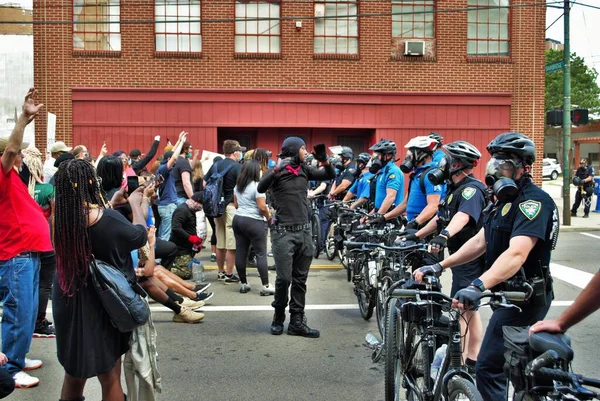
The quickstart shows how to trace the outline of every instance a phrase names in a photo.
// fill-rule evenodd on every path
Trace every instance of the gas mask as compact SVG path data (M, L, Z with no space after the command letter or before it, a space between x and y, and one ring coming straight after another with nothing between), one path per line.
M492 188L493 193L500 203L506 203L514 201L517 198L519 190L517 185L514 179L516 170L519 164L510 158L502 159L493 156L486 165L486 171L485 182L487 186ZM511 171L511 177L509 178L502 174L502 171Z
M372 174L376 174L383 168L384 164L377 156L375 156L371 159L370 163L369 170ZM383 154L381 157L384 158Z
M428 174L428 178L434 186L440 185L451 178L451 174L450 167L452 164L452 160L447 154L440 160L438 168L432 169Z
M345 166L343 162L340 160L336 162L335 167L337 169L341 172L343 172L345 170Z
M405 174L411 173L415 165L414 161L415 157L415 156L412 150L408 150L405 157L404 161L400 164L400 170Z

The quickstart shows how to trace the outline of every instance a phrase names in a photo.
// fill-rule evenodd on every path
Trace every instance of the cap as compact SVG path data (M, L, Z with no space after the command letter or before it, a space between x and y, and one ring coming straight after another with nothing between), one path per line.
M174 152L172 151L167 151L163 156L162 161L161 159L161 164L167 163L170 158L172 157Z
M237 151L245 152L247 150L246 148L241 146L239 142L235 140L225 140L223 144L223 154L228 155L232 154Z
M197 202L202 204L203 202L203 192L201 191L197 191L199 192L195 192L192 196L191 199Z
M2 137L4 138L0 138L0 153L3 153L7 147L9 138L7 137ZM24 142L21 145L21 149L24 149L28 147L30 143Z
M70 153L63 153L63 154L59 156L56 160L54 164L54 167L58 168L61 163L68 160L73 159L74 159L74 156Z
M72 148L71 147L67 147L65 143L61 141L57 141L59 142L55 142L50 149L50 153L68 152L72 150Z
M130 151L129 156L129 157L133 158L138 157L142 155L142 152L138 149L134 149Z

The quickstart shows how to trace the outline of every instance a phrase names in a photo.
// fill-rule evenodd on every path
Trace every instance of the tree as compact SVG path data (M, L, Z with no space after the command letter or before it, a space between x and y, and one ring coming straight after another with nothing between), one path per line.
M589 109L590 114L600 112L600 88L597 83L598 72L593 68L586 66L582 58L573 53L571 56L571 104L583 108ZM545 78L545 111L557 108L562 108L563 100L563 88L564 74L563 70L552 72L547 72ZM564 55L562 50L553 50L551 49L546 52L546 65L552 64L563 60Z

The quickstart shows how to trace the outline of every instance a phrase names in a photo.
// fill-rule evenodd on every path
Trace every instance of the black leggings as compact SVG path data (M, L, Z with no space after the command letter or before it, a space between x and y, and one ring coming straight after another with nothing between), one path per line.
M266 222L256 219L240 216L234 216L232 226L236 242L236 258L235 256L236 269L239 275L241 283L247 283L246 266L250 246L252 246L257 256L257 266L263 286L269 284L268 275L268 268L266 250L267 228Z
M56 269L56 258L54 250L47 252L42 252L40 255L40 265L39 292L39 305L38 314L36 322L36 328L41 328L46 317L46 311L48 303L48 300L52 291L52 285Z
M207 217L209 223L211 227L212 233L210 241L211 246L216 246L217 242L216 231L215 222L213 217Z

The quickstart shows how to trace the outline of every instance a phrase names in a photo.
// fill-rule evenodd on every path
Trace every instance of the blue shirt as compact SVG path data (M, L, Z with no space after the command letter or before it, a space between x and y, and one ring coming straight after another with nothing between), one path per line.
M370 198L370 183L369 179L375 175L373 174L367 171L367 172L362 174L358 180L356 180L349 190L352 194L356 195L357 199L364 198Z
M163 163L158 169L157 174L163 176L164 180L162 184L159 189L159 199L158 206L164 206L177 203L177 194L174 181L174 177L171 173L172 169L169 169L167 163Z
M427 174L424 179L425 193L421 190L420 182L422 173L430 167L435 167L434 161L416 168L414 171L414 175L410 187L410 191L406 211L408 220L410 221L420 214L427 205L427 195L439 195L441 199L445 192L446 184L434 186L430 181Z
M439 167L439 164L442 158L444 157L445 153L440 149L439 149L435 151L433 155L433 164L437 167Z
M404 200L404 177L399 167L392 162L389 162L377 176L375 202L375 208L379 210L387 195L387 189L393 189L397 191L396 197L393 205L397 206Z

